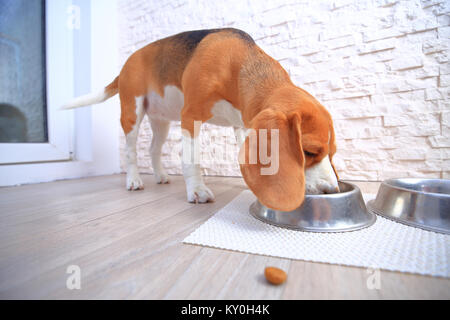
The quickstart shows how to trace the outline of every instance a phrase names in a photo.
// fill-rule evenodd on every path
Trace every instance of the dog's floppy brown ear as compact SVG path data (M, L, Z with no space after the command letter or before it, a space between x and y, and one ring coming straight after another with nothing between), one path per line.
M262 204L272 209L284 211L290 211L295 209L301 205L304 199L305 189L305 180L304 169L305 161L301 143L301 119L297 112L286 116L283 112L267 109L262 111L255 117L251 123L251 128L254 133L253 139L249 134L240 150L240 164L241 172L246 183ZM262 174L264 170L271 166L261 159L259 150L262 146L259 131L261 129L267 129L267 154L274 162L274 157L278 154L278 169L272 174ZM271 130L278 129L278 148L272 149L272 139Z
M336 145L335 134L333 126L333 125L331 122L330 136L331 134L330 139L329 156L331 165L334 172L336 176L337 180L339 180L339 177L335 167L332 160L333 157L336 152Z

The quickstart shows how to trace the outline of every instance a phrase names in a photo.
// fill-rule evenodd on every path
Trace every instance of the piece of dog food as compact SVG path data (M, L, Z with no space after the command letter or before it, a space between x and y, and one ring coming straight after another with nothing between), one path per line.
M269 282L272 284L277 285L281 284L286 281L287 275L284 271L278 268L274 267L266 267L264 273L267 280Z

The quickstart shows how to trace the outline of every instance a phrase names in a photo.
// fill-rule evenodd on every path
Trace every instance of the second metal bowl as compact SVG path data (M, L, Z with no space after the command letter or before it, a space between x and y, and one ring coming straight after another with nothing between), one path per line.
M380 186L375 200L369 201L368 206L369 210L377 214L404 224L420 228L431 231L450 234L450 180L438 179L419 179L408 178L404 179L392 179L384 181Z
M263 205L257 200L250 206L249 212L256 218L262 221L276 226L298 230L316 232L337 232L352 231L364 228L373 224L376 219L375 215L367 211L362 195L358 187L349 183L339 182L340 193L332 194L310 195L306 195L303 204L295 210L287 212L279 211L268 208Z

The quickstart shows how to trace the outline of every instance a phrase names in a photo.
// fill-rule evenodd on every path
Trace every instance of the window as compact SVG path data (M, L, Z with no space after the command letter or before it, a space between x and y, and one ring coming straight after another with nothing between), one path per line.
M73 85L65 79L73 79L73 33L66 27L68 2L51 0L0 0L0 164L67 160L71 159L71 115L58 112L59 106L73 97Z
M117 33L117 0L0 0L0 20L4 22L4 12L8 10L7 5L19 6L18 2L25 6L15 19L19 25L26 20L30 20L26 14L28 6L35 6L31 11L41 8L43 15L40 20L36 19L34 24L28 24L26 28L46 30L41 39L45 44L39 51L45 60L39 64L41 69L42 93L41 99L42 125L47 136L37 139L38 133L33 135L33 140L17 140L9 142L0 141L0 186L5 186L116 173L120 172L119 146L120 112L118 97L113 97L101 105L60 112L59 107L77 96L85 94L103 87L116 77L119 71ZM20 92L4 102L17 108ZM27 114L14 115L27 123ZM11 78L12 71L4 71L7 77ZM5 33L0 30L0 37L4 38ZM12 70L12 65L8 65L8 70ZM35 70L34 75L40 72Z
M47 127L46 104L45 46L45 9L44 2L40 0L0 0L0 142L5 143L48 142Z

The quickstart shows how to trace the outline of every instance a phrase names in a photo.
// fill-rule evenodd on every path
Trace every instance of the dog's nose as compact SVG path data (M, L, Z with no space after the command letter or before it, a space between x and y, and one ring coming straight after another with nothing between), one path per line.
M336 185L334 188L334 193L339 193L340 191L339 185Z
M340 191L339 186L337 185L333 185L329 184L331 185L326 185L322 186L321 191L325 194L330 194L339 193Z
M324 157L321 162L305 170L306 190L307 194L327 194L336 193L340 192L336 175L333 169L329 160L329 157Z

